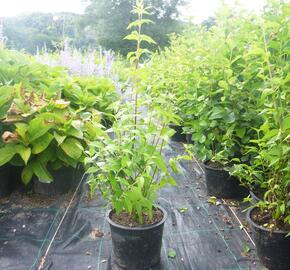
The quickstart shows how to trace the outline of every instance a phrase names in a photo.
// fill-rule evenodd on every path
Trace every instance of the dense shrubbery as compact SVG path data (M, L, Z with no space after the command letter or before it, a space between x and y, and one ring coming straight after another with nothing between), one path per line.
M225 7L218 13L214 24L209 27L192 25L181 35L171 37L171 46L152 56L152 60L143 63L152 52L139 46L143 42L155 44L150 37L133 30L127 39L137 41L137 50L129 54L132 66L143 68L133 70L119 61L114 66L112 52L101 52L97 58L94 52L85 56L78 51L66 48L53 55L46 54L37 56L38 61L30 57L14 51L0 49L0 128L3 141L0 146L0 165L10 162L16 165L25 166L22 176L25 183L29 182L33 174L46 181L52 181L47 167L54 168L67 165L74 166L84 160L84 152L90 142L101 135L102 139L92 145L89 162L94 164L96 156L103 161L91 170L100 174L90 182L93 190L103 184L114 189L112 197L124 193L123 201L112 201L119 213L124 205L128 213L136 202L127 200L132 188L144 199L145 204L136 209L140 212L142 207L150 214L154 203L148 196L164 184L162 180L154 185L155 170L162 172L167 182L173 182L160 155L162 144L172 132L162 124L171 121L182 126L185 133L191 134L193 142L189 149L199 160L212 162L238 176L243 184L250 187L261 186L266 192L264 198L258 205L260 209L269 211L278 224L290 224L290 148L289 144L290 134L289 20L290 7L282 1L271 0L261 15L257 16ZM129 102L135 95L135 103L131 107L115 100L122 87L116 69L123 83L127 82L133 90ZM141 18L148 12L143 10L143 1L137 1L142 6L134 12L140 15L139 20L130 24L129 29L152 22ZM119 123L114 123L112 129L116 135L113 139L105 135L101 128L111 125L117 119ZM144 108L148 109L149 118L144 117ZM146 192L139 193L141 185ZM51 66L38 63L43 61ZM119 111L114 115L114 108ZM130 73L132 79L127 81ZM118 187L114 182L117 178Z
M85 151L89 142L97 138L104 124L110 125L114 119L113 103L118 99L114 83L111 79L104 77L71 77L63 67L51 67L37 62L31 57L12 51L0 50L1 61L0 74L0 121L2 141L0 147L0 166L8 162L17 166L23 166L22 179L26 185L35 174L41 181L49 182L53 180L49 170L67 166L75 167L83 161Z
M175 97L172 101L180 118L180 123L183 127L184 132L192 134L193 144L190 149L202 161L211 160L226 167L241 179L242 183L251 186L255 183L262 184L267 191L263 202L260 203L260 207L269 209L276 219L283 222L290 223L290 216L289 187L290 183L289 144L289 42L289 5L284 4L280 1L271 1L265 8L263 14L259 17L231 10L225 7L219 12L214 26L207 28L194 26L185 31L183 35L172 37L171 46L159 54L154 55L153 60L148 66L146 74L148 89L156 95L163 93L172 93Z

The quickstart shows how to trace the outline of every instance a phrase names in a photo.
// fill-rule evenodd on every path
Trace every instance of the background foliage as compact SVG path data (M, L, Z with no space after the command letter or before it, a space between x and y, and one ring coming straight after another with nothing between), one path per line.
M8 38L7 45L9 48L20 49L24 49L28 52L35 53L38 47L46 46L48 50L55 50L63 41L64 37L70 41L72 46L83 49L102 47L106 49L111 49L117 52L121 52L124 56L132 49L132 45L129 41L124 41L123 38L127 33L127 25L132 21L131 8L134 2L133 0L90 0L88 6L85 11L84 15L80 15L69 13L46 13L36 13L9 18L4 18L4 35ZM178 7L184 4L186 0L146 0L146 5L151 6L151 17L155 24L144 26L145 33L150 35L157 42L160 47L167 45L169 39L168 34L176 32L180 32L183 23L180 21Z

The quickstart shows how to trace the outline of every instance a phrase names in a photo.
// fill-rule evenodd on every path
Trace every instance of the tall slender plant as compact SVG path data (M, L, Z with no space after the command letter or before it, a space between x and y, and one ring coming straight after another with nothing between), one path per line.
M175 185L175 181L170 175L166 163L162 157L162 150L172 134L174 132L166 126L174 118L173 109L168 101L168 97L162 96L158 98L154 99L149 95L142 91L140 75L139 70L142 68L140 64L145 54L150 54L149 50L142 47L143 43L155 43L149 36L142 34L142 25L153 22L148 19L144 19L144 15L149 15L148 7L145 7L143 0L137 0L132 12L138 16L138 19L130 24L127 28L131 29L138 28L125 37L128 40L136 41L136 51L128 53L128 58L132 65L132 70L133 94L131 99L125 98L126 102L121 102L118 106L115 122L109 131L113 131L114 135L112 138L103 133L100 139L92 144L86 160L90 167L88 170L90 177L89 183L93 194L98 188L104 197L110 201L113 209L117 216L123 213L127 214L140 224L152 222L154 216L155 202L158 190L168 183ZM175 166L173 160L169 162Z

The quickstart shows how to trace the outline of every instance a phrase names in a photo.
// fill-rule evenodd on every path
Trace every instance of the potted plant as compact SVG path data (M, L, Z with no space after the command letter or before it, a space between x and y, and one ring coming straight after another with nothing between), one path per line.
M258 137L254 129L260 127L263 118L257 113L257 109L261 104L258 98L260 94L259 89L264 82L257 74L257 67L252 64L253 55L262 62L262 58L259 54L255 55L254 50L249 44L259 38L260 31L256 23L247 24L248 17L233 17L227 9L223 9L217 19L215 27L207 30L196 28L195 31L200 41L190 50L195 67L191 77L195 83L195 87L190 95L194 103L186 107L187 114L193 115L186 121L185 130L192 130L192 139L194 143L189 148L196 157L204 163L204 167L208 194L213 196L227 198L243 197L246 193L236 177L231 176L229 172L234 164L241 163L249 164L253 154L246 152L245 146ZM237 31L240 25L245 25L245 29Z
M69 102L61 99L47 99L44 94L40 95L22 88L21 84L13 86L13 100L2 121L3 130L1 135L2 139L0 150L0 167L8 163L23 168L21 176L23 182L26 186L34 178L34 189L41 193L45 192L48 193L54 190L61 193L66 192L72 183L73 170L83 161L85 148L90 134L95 133L102 128L94 126L93 113L78 113L71 108ZM60 179L59 174L63 177L65 173L69 174L64 179ZM44 185L48 190L43 189Z
M173 132L167 125L174 118L170 104L161 97L156 99L141 90L138 70L141 57L147 50L140 47L143 42L154 43L151 38L141 33L141 28L144 23L150 23L151 21L143 18L144 14L148 14L148 8L144 6L143 0L137 0L133 13L138 15L138 20L130 24L128 28L137 27L137 31L134 31L125 38L137 41L137 48L136 52L129 53L129 57L134 67L133 74L134 90L129 95L126 102L119 105L114 123L108 132L113 131L114 135L112 138L105 133L96 141L92 143L85 160L89 167L87 171L90 175L89 184L93 195L97 188L109 203L110 208L106 215L106 219L110 225L113 248L113 263L124 269L137 270L149 269L159 263L164 223L167 217L166 211L155 202L159 189L168 183L175 186L175 181L170 175L165 162L162 157L162 151ZM170 160L171 165L175 163Z
M289 88L289 64L288 53L289 47L283 45L289 43L289 38L285 34L288 28L287 23L289 20L285 2L273 2L266 7L264 15L264 21L261 26L262 32L262 37L259 46L264 62L260 64L264 74L264 86L261 90L261 95L260 100L263 105L262 112L264 122L257 132L261 135L253 142L257 153L255 165L253 168L244 167L244 172L252 176L254 182L258 177L262 179L262 186L265 190L263 198L256 203L247 213L247 217L253 232L253 236L257 249L258 256L263 264L270 269L284 270L289 269L290 261L289 253L290 247L290 148L289 140L290 136L290 117L289 113L290 109Z
M115 88L110 79L102 78L96 79L89 77L80 78L70 77L62 67L52 67L34 62L24 54L20 54L15 58L14 52L7 50L1 50L1 75L0 84L4 86L0 87L0 125L1 137L0 148L1 156L0 161L3 178L1 184L7 183L11 187L11 179L18 177L25 185L32 186L36 192L50 194L66 192L71 186L70 178L77 180L75 168L80 169L84 157L83 152L88 142L95 139L102 128L101 121L110 122L113 118L113 104L117 99ZM8 169L17 175L4 176ZM22 171L22 176L19 177L18 170Z
M290 116L285 116L281 118L282 125L280 130L280 134L278 137L278 130L272 121L272 128L269 128L270 121L262 126L264 136L256 142L259 148L259 151L256 159L260 166L251 168L245 167L243 170L244 174L255 171L252 175L252 181L256 180L257 176L263 179L261 186L264 192L264 196L254 200L254 206L248 211L247 216L248 221L251 226L253 232L253 236L257 249L258 256L263 264L270 269L285 270L289 268L290 262L289 256L290 242L290 179L289 154L290 148L286 138L290 136ZM244 182L249 179L242 178Z

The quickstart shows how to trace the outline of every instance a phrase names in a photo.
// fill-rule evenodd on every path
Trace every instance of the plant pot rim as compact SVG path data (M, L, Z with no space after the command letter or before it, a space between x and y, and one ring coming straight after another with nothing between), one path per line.
M263 196L261 197L260 197L255 193L255 189L254 188L250 188L249 190L251 197L258 201L262 201L263 200Z
M176 124L171 122L167 125L170 127L183 127L181 128L185 127L181 124L183 123Z
M163 216L162 220L157 223L148 225L144 225L136 227L131 227L122 225L115 222L110 218L110 213L114 210L110 208L106 213L106 219L109 223L111 225L120 229L131 231L140 231L149 230L156 227L160 226L161 224L165 223L166 220L168 215L165 209L162 207L158 205L157 208L163 212Z
M210 165L206 165L212 160L207 160L203 162L204 167L207 169L215 171L226 171L226 167L217 168L209 166Z
M271 233L287 235L290 231L278 230L272 230L265 228L262 226L257 224L252 220L251 215L251 214L253 210L258 208L259 207L254 207L250 209L247 212L247 219L250 224L254 227L263 231L265 231L269 233Z

